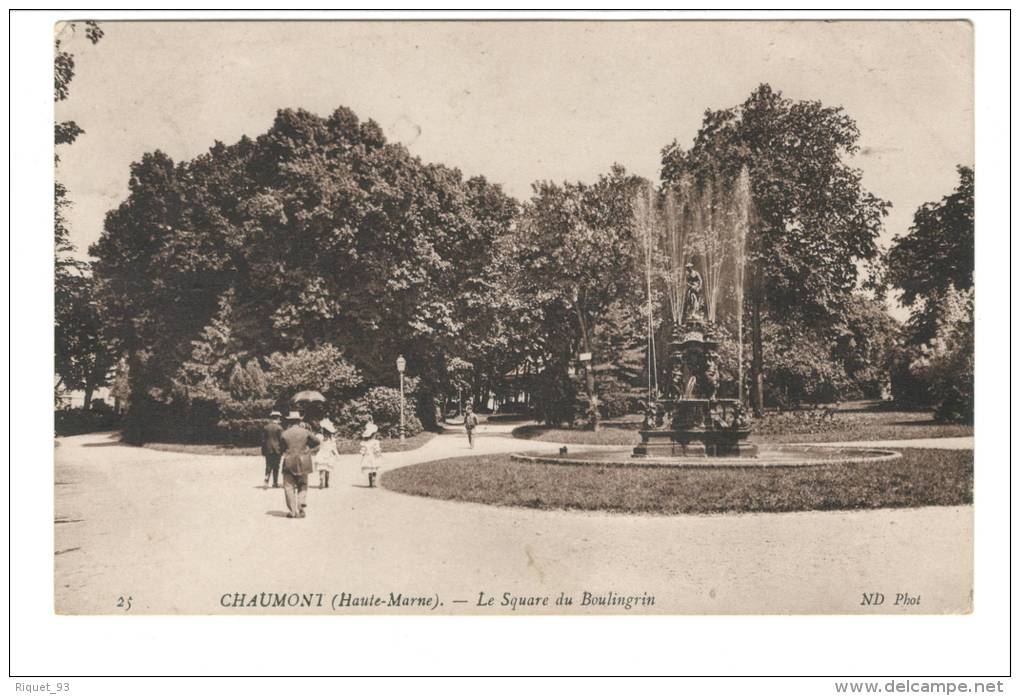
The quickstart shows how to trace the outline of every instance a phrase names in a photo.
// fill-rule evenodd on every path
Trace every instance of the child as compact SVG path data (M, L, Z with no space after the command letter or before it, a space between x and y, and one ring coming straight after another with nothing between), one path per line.
M370 421L367 425L362 435L361 456L361 468L362 472L367 472L368 476L369 487L374 487L377 473L381 456L381 444L376 436L378 432L378 426Z
M336 428L329 419L324 419L319 423L322 434L322 443L315 457L315 462L319 478L319 489L329 488L330 474L339 456L335 440Z

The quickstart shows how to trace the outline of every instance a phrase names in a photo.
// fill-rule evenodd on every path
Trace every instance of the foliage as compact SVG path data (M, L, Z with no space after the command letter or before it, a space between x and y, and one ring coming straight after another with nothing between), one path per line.
M54 412L54 423L55 435L60 437L95 432L114 430L119 426L120 416L109 409L59 409Z
M55 305L55 370L60 379L59 386L69 390L84 389L86 403L90 401L95 388L103 385L115 360L103 333L103 325L93 294L93 282L89 277L72 273L65 278L56 286Z
M793 101L763 83L738 107L706 112L701 128L688 150L675 141L662 152L662 178L666 186L677 186L690 177L699 186L718 181L731 186L745 166L749 174L754 213L747 246L749 300L752 310L752 367L756 409L762 404L758 380L770 366L763 354L764 338L760 329L764 316L792 318L809 328L823 328L844 314L859 280L859 265L877 263L879 256L876 240L889 205L863 188L861 172L845 162L858 151L859 132L855 121L840 107L827 107L816 101ZM874 272L869 283L878 288Z
M907 324L906 345L896 354L893 387L897 401L935 405L937 418L949 421L972 422L974 406L974 173L972 168L959 166L959 184L954 191L937 203L927 202L916 211L913 224L907 235L896 237L888 254L890 283L902 292L902 301L911 307L911 316Z
M919 385L924 385L923 395L934 405L936 418L943 421L968 423L973 421L974 407L974 341L973 290L962 292L950 289L947 293L935 327L935 336L927 343L919 346L908 367L910 374Z
M808 328L793 320L786 320L781 323L774 321L765 324L763 330L764 357L768 370L765 375L769 405L794 406L802 402L825 403L841 400L852 394L852 383L842 366L832 358L832 344L821 331Z
M536 419L549 425L572 424L576 416L577 394L578 390L576 382L570 378L564 365L554 363L547 366L538 376L532 394L532 402Z
M339 410L337 423L342 435L349 437L359 437L370 417L379 428L381 437L399 437L400 432L401 395L399 390L387 387L376 387L368 390L364 396L354 399ZM414 411L405 399L404 412L404 436L412 436L422 432L423 426Z
M627 175L623 167L615 164L608 175L602 175L595 184L539 182L533 186L533 198L524 208L516 237L518 288L525 295L527 304L542 309L542 324L549 332L544 338L547 350L561 360L579 351L592 352L598 362L612 360L612 341L608 335L613 329L633 334L635 321L640 321L640 312L617 311L607 323L610 308L628 301L635 307L641 303L641 284L635 275L637 245L635 235L634 200L647 183L638 177ZM555 419L567 418L562 377L550 372L555 381L543 387L555 401L543 407L543 417ZM585 370L585 390L594 424L598 424L597 391L594 370Z
M459 171L412 157L402 145L387 143L377 123L359 121L351 111L341 107L326 119L300 110L280 110L270 130L254 139L244 137L234 145L215 144L206 154L179 164L160 151L146 154L132 166L128 199L108 214L103 236L92 248L113 334L131 357L134 388L168 402L174 390L169 380L192 355L192 343L219 313L219 298L231 292L230 334L234 352L246 359L330 345L340 347L352 367L371 384L395 384L394 358L404 353L411 370L431 388L441 388L446 355L453 355L473 303L474 283L487 266L493 239L508 228L514 209L511 199L480 177L465 181Z
M662 151L662 179L668 184L678 184L686 173L699 182L712 178L733 182L743 166L748 168L756 220L748 241L750 260L760 275L767 308L775 314L790 312L826 320L843 310L858 279L857 262L875 260L878 255L876 240L889 205L862 188L861 171L846 164L846 159L857 152L859 133L856 123L841 107L827 107L816 101L794 101L762 83L741 106L707 112L693 145L685 151L676 141Z
M54 222L55 354L55 370L60 379L59 386L69 389L84 389L87 403L95 388L105 383L107 374L115 359L107 341L102 335L102 324L87 263L75 258L75 250L65 212L72 205L65 186L55 180L54 191ZM66 23L55 41L54 74L55 82L54 102L67 100L75 69L75 56L65 46L66 37L81 28L81 23ZM71 145L84 131L73 121L55 123L54 146ZM102 38L103 32L95 22L85 21L84 26L86 38L94 45ZM55 153L55 163L59 164L59 155Z
M288 399L301 390L313 390L321 392L329 401L336 402L345 400L363 383L359 370L349 363L340 349L330 344L324 344L314 348L303 348L292 353L274 353L266 358L268 373L266 377L269 391L278 401Z
M973 287L974 259L974 174L973 168L958 166L959 182L955 190L937 203L931 202L923 204L915 213L913 223L907 235L895 237L888 255L888 280L893 287L902 291L902 302L913 309L909 325L912 343L918 344L926 342L934 337L940 309L950 290L966 291Z

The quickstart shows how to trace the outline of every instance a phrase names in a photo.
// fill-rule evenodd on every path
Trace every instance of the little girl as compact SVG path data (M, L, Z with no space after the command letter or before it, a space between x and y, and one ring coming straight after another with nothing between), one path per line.
M370 421L366 426L362 435L361 454L361 468L362 472L367 472L368 477L369 487L374 487L376 477L379 467L381 455L381 444L376 436L378 432L378 426Z
M323 439L315 458L315 463L318 473L320 489L329 487L330 474L339 456L335 440L336 428L329 419L323 419L319 424Z

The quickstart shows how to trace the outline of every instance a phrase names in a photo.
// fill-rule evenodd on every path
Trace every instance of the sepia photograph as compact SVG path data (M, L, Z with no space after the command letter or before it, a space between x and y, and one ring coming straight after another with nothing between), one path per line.
M69 18L53 26L54 118L53 611L58 615L882 615L969 615L975 607L975 32L969 21L112 21Z

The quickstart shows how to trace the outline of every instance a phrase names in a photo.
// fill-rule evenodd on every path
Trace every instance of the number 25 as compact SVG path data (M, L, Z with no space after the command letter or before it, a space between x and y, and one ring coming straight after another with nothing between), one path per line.
M133 597L129 596L125 597L121 595L118 599L116 604L117 608L121 608L127 611L131 609Z

